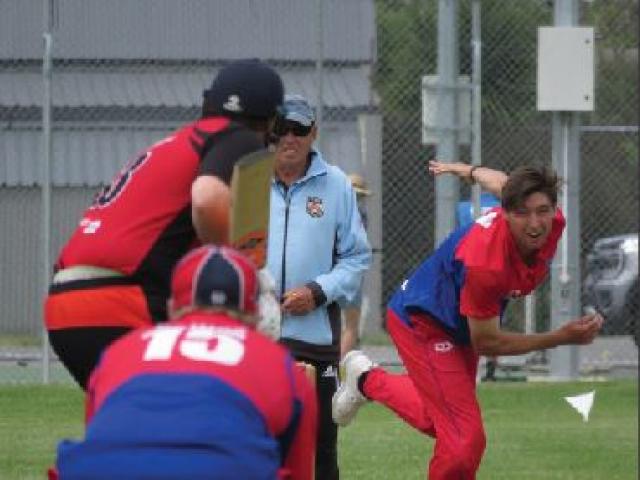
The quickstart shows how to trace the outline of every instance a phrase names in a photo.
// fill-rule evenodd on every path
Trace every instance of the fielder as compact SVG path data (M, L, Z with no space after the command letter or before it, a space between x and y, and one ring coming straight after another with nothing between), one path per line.
M416 429L435 438L434 453L429 465L428 476L429 480L474 479L482 458L486 442L476 391L476 373L479 355L516 355L566 344L590 344L601 328L603 320L599 315L586 315L550 332L535 334L520 334L500 330L500 319L510 298L526 295L543 282L546 277L565 223L562 212L557 208L558 177L546 168L520 167L508 176L501 172L482 167L431 162L430 171L435 175L450 173L476 182L501 199L501 207L492 209L473 223L454 231L401 285L389 302L387 313L387 327L407 371L405 375L393 375L376 366L361 351L353 350L342 361L346 379L333 397L333 419L341 426L347 425L354 417L359 407L369 400L380 402Z
M173 274L169 307L172 320L161 325L134 330L108 347L91 378L87 399L87 430L83 441L64 441L59 445L56 466L61 479L183 480L214 479L292 479L309 480L313 478L317 409L314 389L302 366L298 366L284 348L254 329L261 321L258 316L258 275L252 262L232 248L208 246L191 252L179 262Z

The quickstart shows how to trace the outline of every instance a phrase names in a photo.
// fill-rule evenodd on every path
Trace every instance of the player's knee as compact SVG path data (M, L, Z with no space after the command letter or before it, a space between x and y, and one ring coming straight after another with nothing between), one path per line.
M462 451L462 458L466 458L465 465L465 470L470 473L475 473L479 466L486 447L486 437L483 429L479 429L475 431L464 440L461 445Z
M485 433L483 429L479 429L471 436L468 442L467 450L469 455L468 457L471 462L471 467L474 472L478 469L479 466L486 447L486 438Z
M481 429L473 432L451 447L448 464L446 468L446 475L442 478L474 478L475 473L478 469L486 446L486 437L483 430Z

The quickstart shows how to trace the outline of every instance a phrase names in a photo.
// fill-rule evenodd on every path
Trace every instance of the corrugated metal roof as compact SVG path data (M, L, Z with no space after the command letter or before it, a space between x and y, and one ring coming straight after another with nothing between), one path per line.
M138 72L91 70L54 72L52 83L52 99L55 107L187 107L200 107L202 91L209 86L215 74L215 69L199 67L188 71L167 71L161 68ZM360 66L323 70L323 103L330 108L353 108L370 106L370 67ZM25 108L42 105L43 79L40 72L9 71L0 73L0 106ZM312 67L302 67L295 70L281 71L286 91L300 93L314 103L317 96L317 73Z
M75 128L54 130L52 138L53 152L51 171L51 179L54 186L96 186L109 183L116 172L140 151L174 130L175 126L166 125L146 128L85 129ZM43 158L42 149L43 141L40 129L0 129L0 185L12 187L21 186L30 186L40 184ZM341 122L339 123L328 123L322 134L322 147L328 161L336 164L348 171L353 171L358 169L354 161L360 162L360 142L355 122Z
M198 59L209 60L253 57L284 60L306 60L315 58L317 50L318 2L305 0L58 0L54 4L54 53L56 58L77 59ZM323 0L323 58L338 60L371 61L375 34L375 6L373 0ZM41 59L43 50L42 35L44 22L42 0L0 1L0 58Z

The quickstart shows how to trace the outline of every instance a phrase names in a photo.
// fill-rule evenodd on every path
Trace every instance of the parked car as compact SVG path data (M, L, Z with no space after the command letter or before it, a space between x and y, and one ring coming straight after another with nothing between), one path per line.
M586 276L583 288L583 303L585 310L594 309L602 313L605 317L605 323L603 327L603 334L633 334L636 344L640 346L640 313L638 273L638 234L634 233L597 239L593 248L587 256Z

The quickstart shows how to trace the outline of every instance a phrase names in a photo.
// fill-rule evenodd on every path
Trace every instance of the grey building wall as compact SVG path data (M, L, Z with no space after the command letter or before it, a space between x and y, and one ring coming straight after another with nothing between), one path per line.
M42 328L42 299L40 295L40 280L43 276L41 259L42 243L42 204L40 188L5 188L0 188L0 225L2 225L0 251L0 303L0 333L38 335ZM95 189L81 188L54 189L52 196L52 219L51 242L54 253L59 251L78 221L82 212L92 197Z
M373 0L323 0L323 19L318 21L318 2L292 0L53 0L52 144L52 218L51 249L53 262L97 189L106 183L139 151L199 115L202 91L209 85L218 69L227 61L240 58L260 58L273 64L282 75L286 91L304 95L315 104L320 81L323 93L321 147L328 160L348 172L360 170L361 141L357 124L358 113L376 111L377 107L371 85L372 67L375 56L375 13ZM41 62L43 51L43 0L0 1L0 263L0 333L39 334L42 323L41 279L42 227L41 171L44 156L41 123L44 83ZM322 74L318 75L318 24L322 23Z
M308 0L54 0L53 23L56 40L56 58L84 60L103 59L133 60L138 59L153 59L183 61L191 59L210 60L248 58L259 58L283 61L311 61L316 51L316 33L314 26L317 15L317 1ZM340 61L370 62L375 36L375 9L372 0L323 0L324 58ZM16 58L40 60L42 56L43 0L2 1L0 20L0 59Z
M187 67L163 66L147 64L132 66L113 65L96 67L91 69L70 65L55 67L52 80L52 100L54 108L103 108L124 107L147 108L160 107L199 108L202 100L202 91L210 85L219 68L211 65L191 65ZM371 70L369 65L347 65L340 68L326 69L323 73L323 104L325 109L348 109L372 107L370 80ZM1 71L2 87L0 91L0 106L25 109L42 106L43 74L37 69L14 69L8 68ZM277 68L281 74L287 91L299 93L314 99L316 91L317 72L314 67L289 65Z
M142 149L161 139L174 130L173 125L166 124L153 126L134 126L91 128L56 128L52 135L53 148L51 178L52 184L57 187L64 186L95 186L108 184L117 172ZM40 129L32 127L0 129L0 187L19 187L40 185L40 175L42 164L42 133ZM323 125L322 132L323 141L315 146L322 150L328 161L341 167L348 173L361 170L360 161L361 150L359 134L356 123L352 121L327 122Z

